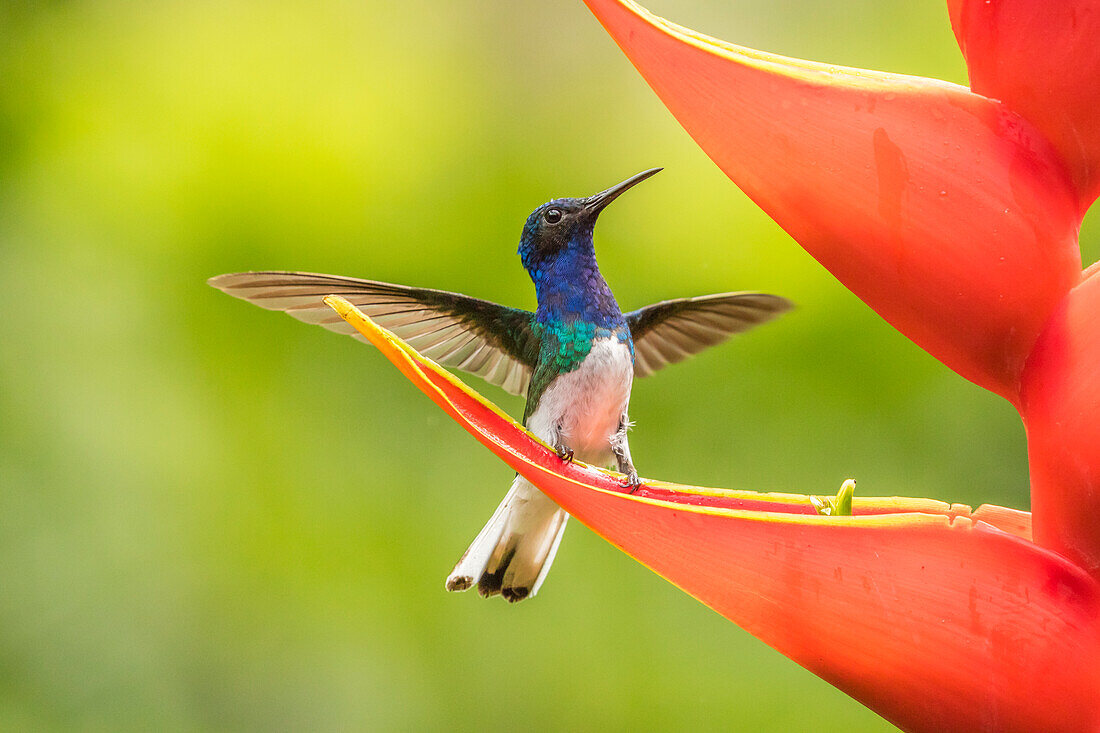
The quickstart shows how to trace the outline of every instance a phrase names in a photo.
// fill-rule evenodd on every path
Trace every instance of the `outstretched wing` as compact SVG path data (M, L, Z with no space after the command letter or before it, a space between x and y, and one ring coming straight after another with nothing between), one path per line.
M635 375L641 377L648 376L668 364L678 362L707 348L725 341L731 336L773 319L793 307L791 302L779 296L762 293L741 292L712 295L664 301L625 314L631 332L635 349Z
M272 271L226 274L211 278L208 282L213 287L267 309L281 310L302 321L319 325L336 332L362 337L321 300L328 295L342 296L380 324L408 342L421 353L442 365L470 372L514 394L525 393L538 354L539 340L531 328L534 316L529 312L450 292L323 274Z

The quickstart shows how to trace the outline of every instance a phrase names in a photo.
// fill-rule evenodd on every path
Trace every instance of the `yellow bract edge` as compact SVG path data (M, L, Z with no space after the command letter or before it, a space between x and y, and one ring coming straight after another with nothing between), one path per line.
M907 511L891 514L869 514L850 516L827 516L692 505L604 489L584 483L537 464L515 449L504 444L517 459L531 468L533 473L544 472L575 486L619 499L688 513L796 525L818 525L895 528L919 526L939 526L953 524L952 518L940 513ZM322 300L396 364L398 359L410 366L420 377L417 385L422 391L434 393L451 406L455 414L474 431L478 429L464 419L454 402L427 377L424 370L430 370L503 419L519 432L551 452L555 450L531 433L490 401L385 328L377 324L352 304L340 296L330 295ZM734 496L758 499L775 496L783 503L810 502L810 495L788 494L768 494L743 490L715 489L697 489L661 481L646 481L647 485L676 491L680 493L713 496ZM901 501L928 503L932 505L947 506L941 501L918 499L881 498L882 505L891 506ZM960 519L969 520L964 514Z

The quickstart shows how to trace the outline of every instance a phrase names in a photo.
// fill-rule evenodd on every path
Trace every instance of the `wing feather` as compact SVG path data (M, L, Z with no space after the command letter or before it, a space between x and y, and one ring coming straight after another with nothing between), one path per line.
M781 297L764 293L738 292L664 301L626 314L626 319L635 345L635 375L641 377L650 375L668 364L678 362L707 348L723 342L731 336L773 319L790 309L793 304Z
M229 294L270 310L281 310L301 321L366 340L322 302L326 295L340 295L385 327L440 364L468 371L515 394L525 393L538 352L539 339L532 329L533 313L454 293L338 276L301 272L268 271L227 274L211 278L209 284Z

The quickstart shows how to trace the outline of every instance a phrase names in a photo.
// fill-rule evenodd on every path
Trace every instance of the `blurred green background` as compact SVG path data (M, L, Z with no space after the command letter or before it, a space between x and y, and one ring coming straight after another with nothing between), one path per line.
M633 452L642 475L699 484L825 494L855 476L861 495L909 495L1028 506L1024 432L1011 406L958 378L880 321L747 200L685 135L580 2L492 1L187 2L7 2L0 9L0 707L3 730L185 730L654 729L884 730L889 725L573 523L549 580L536 600L516 606L443 592L444 577L506 490L512 474L450 421L369 347L226 297L203 284L212 274L245 269L307 269L455 290L517 306L533 307L533 290L514 253L528 211L551 196L590 194L650 166L667 168L607 210L596 237L603 270L625 308L676 296L758 288L788 296L801 307L780 321L635 385ZM738 43L803 57L965 81L965 69L939 2L654 0L649 7L678 22ZM470 377L474 386L518 415L522 401ZM1084 241L1090 260L1100 246L1096 226L1086 225Z

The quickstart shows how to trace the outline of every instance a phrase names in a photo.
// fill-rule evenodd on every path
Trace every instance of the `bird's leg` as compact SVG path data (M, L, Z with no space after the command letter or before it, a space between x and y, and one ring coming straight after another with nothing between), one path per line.
M561 426L557 425L555 431L555 439L553 443L556 453L560 460L571 463L574 459L574 450L561 442Z
M629 488L629 493L633 494L641 485L640 479L632 461L627 441L627 431L630 425L627 415L625 413L621 416L618 428L611 440L612 453L616 456L618 471L626 476L625 480L621 485L625 488Z
M562 461L571 463L574 459L574 450L565 446L564 444L558 443L555 446L555 450L558 456Z

